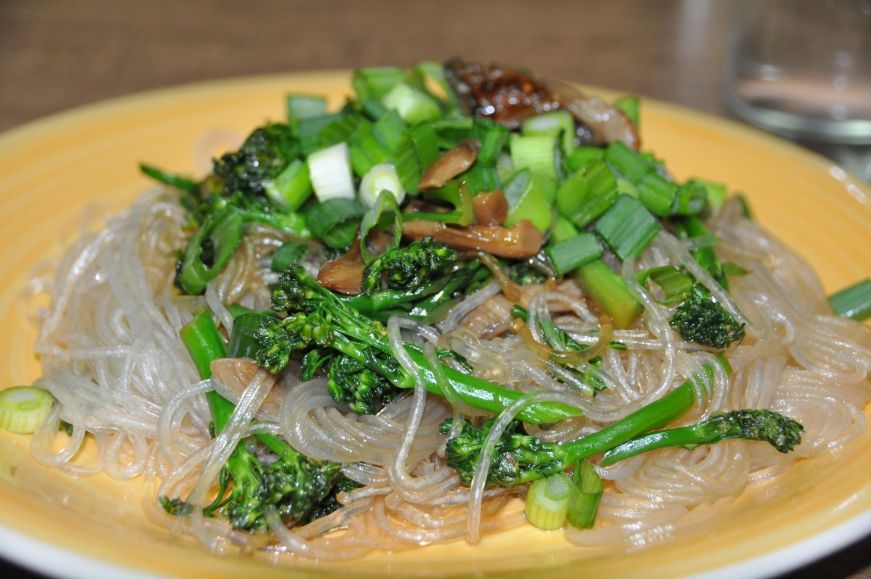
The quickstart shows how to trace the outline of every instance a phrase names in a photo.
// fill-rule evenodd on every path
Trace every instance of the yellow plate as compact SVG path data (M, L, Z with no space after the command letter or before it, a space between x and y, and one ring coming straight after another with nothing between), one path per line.
M489 537L475 548L460 542L334 565L301 561L277 568L264 558L218 557L147 522L140 509L145 486L139 481L120 483L102 476L74 479L38 465L28 457L28 437L0 434L0 554L48 573L83 576L170 575L190 577L283 576L290 574L423 575L547 574L551 577L670 577L703 573L721 577L763 575L789 569L871 532L871 433L867 432L838 454L801 462L774 484L745 493L716 525L702 534L631 554L594 555L567 544L559 533L545 533L529 527ZM283 94L293 91L327 94L336 107L350 88L346 72L251 78L186 86L97 104L21 127L0 137L0 214L5 218L0 234L3 258L0 262L0 386L28 383L38 376L39 366L30 349L36 332L27 320L22 297L30 274L40 262L58 255L87 205L97 203L104 210L122 208L150 184L136 169L141 159L180 172L195 172L193 151L202 133L226 128L243 134L266 119L283 119ZM868 188L825 160L762 133L673 106L646 101L643 113L644 147L655 151L680 178L698 175L721 181L749 196L758 219L816 266L830 292L871 273L871 195Z

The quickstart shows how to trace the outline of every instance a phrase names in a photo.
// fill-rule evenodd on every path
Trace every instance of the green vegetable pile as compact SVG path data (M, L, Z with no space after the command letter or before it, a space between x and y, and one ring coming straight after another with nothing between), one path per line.
M175 190L188 211L190 235L178 261L176 283L181 293L199 295L222 272L254 225L271 227L285 242L270 260L279 280L272 285L272 307L260 312L236 307L232 335L223 336L207 310L182 330L182 338L203 378L209 378L211 361L225 357L249 357L273 374L281 374L292 361L304 379L324 375L330 396L358 414L374 414L421 379L428 391L496 416L521 398L521 393L474 375L465 360L450 350L439 350L435 365L415 344L404 345L419 374L414 376L394 357L385 323L395 314L428 323L439 322L453 305L495 278L509 291L515 282L573 279L608 323L620 328L632 327L645 312L618 272L623 261L639 257L663 229L693 242L692 258L727 292L730 277L748 273L720 260L705 220L725 203L725 187L704 180L677 181L654 155L637 150L638 99L625 98L613 104L627 137L602 140L595 130L548 96L547 85L521 71L495 85L511 90L511 81L540 83L535 101L519 103L520 110L484 105L501 101L464 76L465 66L454 61L445 66L427 62L408 70L393 67L360 69L353 74L354 95L336 111L328 111L326 99L307 94L287 97L287 119L254 129L239 149L215 159L211 175L198 181L144 165L142 171ZM726 355L745 335L745 327L686 269L678 265L643 270L637 281L671 312L670 325L685 340L719 355L721 370L711 365L658 400L594 434L560 444L546 443L527 433L523 424L548 424L581 414L577 407L545 401L526 405L495 442L486 484L509 487L530 484L529 520L541 527L592 526L603 487L590 461L603 466L660 447L693 447L732 438L763 441L786 453L799 444L802 425L775 412L751 409L718 414L694 425L665 429L695 405L696 384L710 384L715 372L729 371ZM213 501L206 507L189 505L181 498L162 498L167 512L182 516L197 508L251 532L266 530L265 513L275 507L287 526L307 522L338 508L337 493L356 485L341 475L341 465L307 458L276 435L257 434L240 442L223 469ZM592 396L605 388L597 373L601 356L576 364L568 354L588 349L552 323L544 322L542 348ZM494 421L467 419L446 447L447 462L467 485L471 482ZM235 407L213 391L208 394L216 434L226 426ZM335 258L313 277L303 265L312 239ZM868 314L868 291L833 297L835 308ZM519 305L512 312L521 330L530 318ZM441 427L446 436L453 430L449 421Z

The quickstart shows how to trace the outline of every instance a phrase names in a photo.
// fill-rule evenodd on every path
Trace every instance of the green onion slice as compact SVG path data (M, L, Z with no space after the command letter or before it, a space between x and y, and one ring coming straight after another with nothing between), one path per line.
M274 204L283 209L295 211L309 198L313 191L309 173L308 165L300 159L295 159L273 179L266 180L263 184L266 195Z
M517 170L528 168L532 173L539 174L556 182L557 178L556 149L556 138L551 135L538 135L524 136L513 133L510 138L510 151L513 162Z
M273 272L280 273L284 272L289 266L297 263L307 252L308 248L305 244L297 242L287 242L277 249L271 260L270 268Z
M619 196L617 180L607 164L603 160L592 159L580 170L571 176L562 184L557 192L556 199L557 207L560 213L578 228L584 228L609 209L617 200Z
M387 191L392 194L397 204L401 204L405 197L405 190L394 165L387 163L373 166L364 176L361 182L359 192L360 200L364 206L371 208L375 206L382 192Z
M673 266L662 266L649 269L639 274L638 279L640 284L645 284L648 280L652 281L658 285L663 293L663 298L658 302L664 305L673 305L684 301L694 286L694 279L688 274Z
M567 513L567 521L573 526L580 529L587 529L593 527L597 513L599 504L604 491L604 486L590 461L584 460L576 466L573 476L573 481L576 491L571 497Z
M351 171L349 151L347 143L342 142L314 152L307 159L311 181L317 198L322 203L331 199L353 199L355 195Z
M352 199L332 199L322 203L314 204L308 211L306 215L309 228L314 236L330 247L339 249L348 247L353 240L360 222L365 212L361 205Z
M829 297L829 302L833 309L837 315L855 320L861 321L871 317L871 279L865 279L851 286L841 290Z
M660 231L660 222L636 199L627 195L621 195L615 204L596 222L595 229L621 260L639 255Z
M565 473L558 473L544 479L536 480L529 488L526 500L526 516L531 525L543 530L553 530L561 528L565 523L569 506L569 502L574 492L573 483Z
M29 386L16 386L0 391L0 428L12 432L22 434L29 434L35 432L42 424L52 409L55 399L47 390L41 388Z
M370 232L375 229L389 230L392 235L391 248L399 247L402 235L402 215L395 196L390 190L382 190L375 203L364 215L360 227L360 248L363 261L368 264L376 257L368 249L366 241Z
M556 272L560 275L564 275L584 264L592 261L601 257L603 253L602 245L595 235L585 232L553 244L544 250L550 259Z
M405 220L419 220L436 221L463 226L472 225L476 220L472 198L464 182L452 179L441 188L424 192L424 197L428 200L445 202L453 206L450 210L442 212L431 211L427 212L414 212L405 214Z
M556 193L556 185L552 179L542 174L534 172L527 168L523 168L504 187L504 194L509 207L508 215L505 221L506 226L511 227L523 219L529 219L538 230L545 233L550 226L553 218L552 202Z
M326 98L322 96L305 94L288 94L286 97L286 110L288 122L294 124L303 119L307 119L322 116L326 113Z

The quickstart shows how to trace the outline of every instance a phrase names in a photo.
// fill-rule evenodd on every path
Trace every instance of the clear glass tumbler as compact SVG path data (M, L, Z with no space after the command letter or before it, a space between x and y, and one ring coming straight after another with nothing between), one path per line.
M726 68L725 99L735 113L752 123L788 137L820 142L855 145L871 145L871 0L739 0L734 3L732 35Z

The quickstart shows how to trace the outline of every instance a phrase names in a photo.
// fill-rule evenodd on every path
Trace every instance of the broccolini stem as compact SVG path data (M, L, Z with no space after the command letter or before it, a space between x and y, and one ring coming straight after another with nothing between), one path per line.
M469 374L465 374L443 364L441 368L445 378L461 401L470 406L498 414L522 397L524 393L506 388ZM583 414L579 409L562 403L550 402L542 402L527 406L518 414L518 418L528 423L544 424ZM421 370L421 375L429 392L445 397L439 386L431 367L425 356L418 348L409 345L405 347L414 362ZM400 387L407 387L399 384L395 384Z
M711 444L730 438L738 438L768 442L780 452L785 453L790 451L799 443L803 426L795 420L768 410L740 410L715 415L706 420L692 425L654 432L620 445L606 453L600 466L608 466L622 460L638 454L665 447L679 447L692 448L704 444Z
M590 456L604 452L654 428L659 427L676 419L692 407L695 397L691 382L688 380L661 398L645 406L606 428L565 445L567 462L574 463ZM705 366L705 372L710 375L712 371L709 366Z

